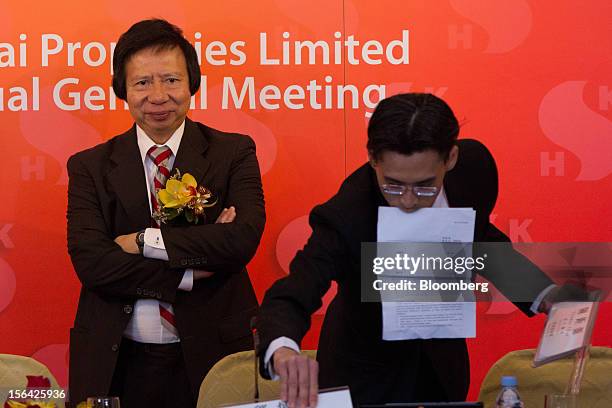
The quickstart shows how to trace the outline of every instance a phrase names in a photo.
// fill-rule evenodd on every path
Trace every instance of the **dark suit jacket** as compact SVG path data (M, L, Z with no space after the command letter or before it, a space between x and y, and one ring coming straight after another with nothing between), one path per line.
M332 280L338 282L338 293L329 306L320 334L317 358L320 370L319 387L349 385L354 399L359 403L370 402L412 401L417 394L416 383L427 384L429 380L442 384L439 400L464 400L467 394L469 383L469 363L466 345L464 339L451 339L388 341L382 341L381 303L362 303L360 278L361 242L376 242L376 234L378 206L389 205L380 192L373 169L367 164L357 170L345 180L337 194L325 203L314 208L310 216L312 234L303 250L299 251L290 266L290 275L276 282L267 292L260 308L257 327L260 337L260 357L273 339L283 336L291 338L299 344L309 327L311 314L321 306L321 299L328 289ZM450 207L473 207L476 211L475 241L508 241L507 237L489 222L489 216L495 204L498 190L497 171L493 157L483 145L473 140L460 140L459 145L459 158L455 168L445 176L444 187ZM551 281L529 262L524 262L524 267L509 276L485 276L504 289L504 293L516 292L527 278L532 281L533 298ZM424 373L419 366L433 367L435 372ZM517 304L528 315L530 304ZM261 364L263 376L267 375Z
M70 399L75 403L84 400L87 396L108 394L124 329L131 317L134 302L138 299L153 298L173 304L184 357L193 392L197 396L202 379L213 364L226 355L252 347L249 322L257 309L257 301L245 267L256 251L266 222L260 174L253 141L247 136L220 132L187 119L184 133L173 167L191 174L218 197L218 204L206 210L206 223L195 226L161 225L169 262L126 253L112 240L119 235L136 232L151 225L145 175L137 143L135 128L104 143L74 155L68 161L69 182L68 195L68 248L74 268L82 285L74 326L70 334ZM192 292L177 290L186 267L216 272L212 277L195 281ZM233 223L213 224L222 209L233 205L238 215Z

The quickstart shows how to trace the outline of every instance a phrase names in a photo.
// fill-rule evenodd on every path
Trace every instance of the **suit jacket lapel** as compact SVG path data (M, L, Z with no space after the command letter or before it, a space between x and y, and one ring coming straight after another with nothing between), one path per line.
M188 173L194 176L200 186L210 165L210 161L203 156L208 147L208 143L203 133L196 123L187 118L184 132L174 164L172 173L174 174L174 169L179 169L181 174Z
M131 224L136 228L143 228L150 225L151 219L150 215L149 200L147 193L145 173L137 143L135 125L129 131L117 138L113 151L109 159L116 165L108 174L108 181L116 193L118 199L126 212Z

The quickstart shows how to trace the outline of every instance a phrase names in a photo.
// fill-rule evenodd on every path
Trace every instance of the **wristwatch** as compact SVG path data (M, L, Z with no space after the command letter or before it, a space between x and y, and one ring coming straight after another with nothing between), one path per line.
M139 250L140 254L144 253L143 252L144 247L145 243L145 230L140 230L142 231L137 232L135 240Z

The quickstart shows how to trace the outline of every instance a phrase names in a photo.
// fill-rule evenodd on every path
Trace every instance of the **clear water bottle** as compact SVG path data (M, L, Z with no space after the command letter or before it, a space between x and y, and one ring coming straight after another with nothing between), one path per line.
M497 398L496 403L496 408L524 408L524 405L520 398L517 388L518 383L516 377L512 376L503 376L501 379L501 390Z

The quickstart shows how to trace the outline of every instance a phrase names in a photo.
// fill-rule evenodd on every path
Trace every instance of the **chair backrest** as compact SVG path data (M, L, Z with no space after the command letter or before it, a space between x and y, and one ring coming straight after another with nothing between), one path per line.
M4 404L8 396L8 389L25 389L29 386L33 388L45 388L48 383L50 389L58 389L60 388L55 378L46 366L32 358L18 355L4 354L0 354L0 404ZM63 401L66 398L55 400L57 407L64 407Z
M534 349L511 351L495 363L488 372L481 386L479 400L484 402L486 407L494 407L496 397L500 390L500 378L505 375L517 376L519 393L526 407L543 407L545 394L563 394L570 378L573 366L574 358L570 357L552 362L536 368L531 367L535 351ZM604 347L591 347L589 359L587 363L578 399L578 406L592 408L607 408L612 407L612 348Z
M223 404L252 402L254 391L254 351L244 351L227 356L215 364L205 377L200 387L197 408L216 408ZM280 391L279 381L266 380L259 376L259 390L260 400L278 399ZM316 350L306 350L301 351L314 359L316 356Z

